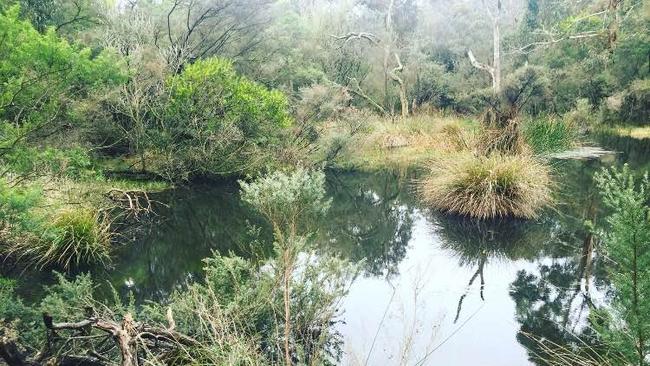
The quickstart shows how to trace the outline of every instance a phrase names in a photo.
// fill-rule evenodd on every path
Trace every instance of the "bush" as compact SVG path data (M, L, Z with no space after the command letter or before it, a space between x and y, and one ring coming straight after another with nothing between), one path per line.
M41 195L41 190L33 188L29 189L12 187L4 180L0 178L0 242L4 240L8 240L8 236L14 236L19 235L24 232L33 230L39 223L30 210L39 202Z
M561 119L557 119L550 117L545 118L538 118L527 121L524 125L523 132L525 140L535 153L539 154L564 151L575 146L579 137L579 132L577 127L569 121Z
M446 212L483 219L502 217L534 218L542 208L551 202L550 188L551 182L549 168L530 156L522 155L518 156L494 154L487 156L477 156L467 153L459 153L434 159L430 164L428 176L419 183L419 190L425 202L435 208Z
M325 199L325 176L323 172L306 170L298 167L294 172L287 173L278 171L263 176L250 183L240 181L242 200L254 207L267 218L273 226L275 231L289 235L301 235L298 231L301 227L309 224L310 220L324 214L329 208L331 199Z
M619 364L646 365L650 351L650 325L648 321L650 314L650 252L648 245L650 241L650 208L647 203L650 196L650 179L647 173L640 179L636 179L626 164L622 169L602 170L595 178L606 206L612 211L607 218L608 226L603 237L604 248L610 261L609 266L610 275L615 293L611 308L600 309L594 314L597 333L615 353L619 353L626 361Z
M625 95L620 112L620 119L625 122L645 123L647 124L650 119L650 79L634 81Z
M44 232L40 237L14 242L9 249L9 253L25 259L32 265L38 268L56 267L68 270L74 267L96 263L107 264L111 259L110 255L112 236L108 219L95 210L83 209L68 210L58 213L51 223L44 228Z
M598 117L594 116L594 110L587 99L581 98L576 101L575 107L563 115L563 120L568 124L573 126L577 129L584 130L588 130L594 125L600 122Z
M280 144L283 129L291 125L286 97L278 91L270 91L263 86L238 75L230 62L216 58L210 58L188 65L183 72L168 79L169 99L162 107L163 122L159 131L152 133L153 145L157 147L159 156L163 161L161 169L171 180L188 179L194 176L220 176L246 172L255 172L263 166L273 161L272 151Z

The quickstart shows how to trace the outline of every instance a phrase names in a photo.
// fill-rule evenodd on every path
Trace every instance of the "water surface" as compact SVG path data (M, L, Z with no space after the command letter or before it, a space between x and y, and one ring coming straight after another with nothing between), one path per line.
M585 230L584 220L602 221L602 209L592 180L593 172L603 166L628 161L636 168L647 169L648 143L626 137L598 137L601 146L621 152L595 160L553 161L558 180L555 208L546 212L537 220L482 222L439 214L419 204L412 185L415 174L372 174L329 172L327 182L328 193L334 199L328 216L318 224L318 236L324 250L333 250L354 262L362 261L362 272L352 285L342 305L340 330L345 340L344 365L522 365L539 363L544 354L532 338L536 337L567 345L590 330L585 327L589 306L606 303L610 293L602 260ZM159 216L145 228L134 233L134 243L120 249L114 270L94 269L94 276L107 279L122 293L133 292L138 300L164 300L170 292L200 278L203 258L210 256L213 250L245 256L264 257L270 248L251 248L251 226L258 227L263 239L271 239L270 230L261 218L239 200L237 183L230 182L176 190L157 197L169 206L158 209Z

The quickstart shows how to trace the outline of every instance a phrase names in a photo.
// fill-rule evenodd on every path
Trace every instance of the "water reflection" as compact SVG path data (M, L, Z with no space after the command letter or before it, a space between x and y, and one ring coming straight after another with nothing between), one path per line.
M412 354L427 354L427 361L440 364L520 365L530 361L544 365L544 351L530 335L564 345L575 345L591 338L586 320L590 307L605 303L610 295L602 258L598 256L598 243L585 225L586 220L598 222L603 215L592 179L595 170L614 162L632 161L634 167L646 167L647 161L639 161L650 149L635 139L601 137L606 146L622 152L596 161L553 161L558 175L556 206L534 221L479 221L438 214L420 206L411 186L412 177L394 174L332 173L328 175L328 191L333 200L329 215L318 223L317 239L323 250L333 250L354 262L363 261L363 275L353 286L344 306L348 327L344 330L347 346L354 347L387 332L379 354L369 358L371 364L387 364L388 359L398 360L400 351L390 348L404 341L393 339L410 322L427 331L427 342L414 342ZM164 299L171 291L201 276L202 259L215 250L257 257L267 256L269 248L251 249L250 224L259 227L263 242L270 242L271 233L260 218L240 203L235 182L172 192L164 198L171 206L160 211L161 221L154 224L136 245L125 247L110 278L113 284L124 291L133 290L139 299ZM405 288L417 282L426 305L413 302L413 292ZM393 295L400 300L400 309L392 308Z
M168 207L162 206L157 208L158 217L146 227L148 232L135 239L133 243L122 248L115 269L110 272L110 280L114 287L125 293L132 292L138 300L165 300L173 289L181 288L189 282L199 279L202 274L203 258L210 256L213 250L245 256L268 255L270 248L264 247L251 248L250 244L255 237L249 228L253 226L260 228L259 233L267 244L272 233L263 220L239 201L237 182L227 182L214 186L202 186L169 192L155 199L169 203Z
M454 323L458 322L461 314L463 301L471 291L477 278L479 279L479 295L481 300L485 301L484 291L486 284L485 267L494 262L498 266L504 261L514 261L520 259L530 260L536 257L542 250L549 232L547 225L522 221L511 221L497 220L481 221L462 217L434 214L434 234L439 235L441 239L441 247L450 251L452 256L458 259L459 266L467 267L475 269L468 281L465 291L459 298Z
M402 177L390 173L373 175L348 173L346 174L331 174L328 182L333 201L327 220L322 224L326 244L354 262L365 260L364 267L366 275L390 277L398 274L398 266L407 253L407 245L411 238L414 210L412 202L413 197L409 192L408 181Z

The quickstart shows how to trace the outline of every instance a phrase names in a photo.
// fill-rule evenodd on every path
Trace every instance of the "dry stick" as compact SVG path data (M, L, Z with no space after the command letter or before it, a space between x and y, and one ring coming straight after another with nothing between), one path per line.
M439 344L431 350L425 354L425 356L416 362L415 365L423 365L427 358L437 350L443 345L457 333L480 311L484 305L483 303L477 310L473 313L457 328L447 337Z
M385 309L378 327L372 341L370 349L368 352L364 365L367 365L374 348L377 339L380 331L382 327L393 300L396 293L397 288L396 287L391 285L393 287L393 291L388 303L387 304Z

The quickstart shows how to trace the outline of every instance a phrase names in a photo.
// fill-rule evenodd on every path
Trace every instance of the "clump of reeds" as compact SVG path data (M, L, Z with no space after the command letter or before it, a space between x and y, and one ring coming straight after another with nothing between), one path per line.
M550 184L551 186L550 168L530 155L515 155L493 154L486 156L478 156L467 152L453 154L435 158L429 163L429 175L419 183L419 190L424 201L434 208L451 213L483 219L502 217L535 218L541 209L550 203L551 199Z
M18 241L11 246L9 252L17 257L24 259L36 268L54 267L68 270L81 265L96 264L106 264L110 262L111 243L113 235L110 228L110 222L108 218L95 210L82 208L61 211L55 215L51 223L44 224L43 232L40 236Z
M523 127L523 132L525 140L535 153L539 154L564 151L574 147L578 142L580 137L580 133L577 127L573 124L565 120L550 118L539 118L527 121Z

